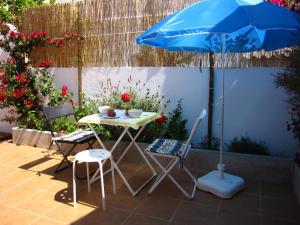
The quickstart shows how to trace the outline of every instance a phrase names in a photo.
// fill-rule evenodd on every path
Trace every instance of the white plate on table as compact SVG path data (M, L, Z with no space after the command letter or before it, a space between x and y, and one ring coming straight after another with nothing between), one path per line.
M119 116L112 117L105 115L103 115L102 118L107 119L116 119L121 117Z

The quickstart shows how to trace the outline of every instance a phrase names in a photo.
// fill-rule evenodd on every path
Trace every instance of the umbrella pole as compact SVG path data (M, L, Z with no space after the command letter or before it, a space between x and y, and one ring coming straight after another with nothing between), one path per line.
M221 93L220 100L221 104L220 121L220 159L219 163L217 167L219 172L219 178L222 179L224 178L224 172L225 166L223 163L223 156L224 138L224 91L225 67L225 36L226 35L222 34L222 42L221 65L222 72L221 83Z
M240 177L235 176L224 172L225 166L223 163L223 158L224 136L224 97L225 63L225 34L222 34L222 41L221 45L222 49L221 62L221 67L222 71L221 78L221 87L220 102L221 106L220 115L220 160L217 166L217 170L212 171L203 176L199 177L197 180L197 187L204 191L210 192L222 198L231 198L234 194L243 189L245 184L244 180Z

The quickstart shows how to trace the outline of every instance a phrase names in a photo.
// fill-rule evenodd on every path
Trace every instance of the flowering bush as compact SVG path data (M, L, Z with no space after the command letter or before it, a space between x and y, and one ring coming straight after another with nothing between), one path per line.
M300 13L300 0L269 0L267 1L277 5L288 8L289 9L298 13Z
M5 61L0 62L0 108L13 107L14 114L5 117L4 120L11 122L17 121L19 126L24 126L28 128L39 128L43 127L42 116L40 110L40 105L53 105L72 100L71 99L71 93L68 92L68 88L64 85L61 90L54 87L53 77L47 70L52 64L48 61L42 61L40 64L41 69L35 69L30 66L30 59L29 57L34 48L42 46L47 46L62 47L65 39L49 38L46 32L34 32L27 34L20 32L11 31L6 23L0 21L0 32L3 37L0 42L0 47L9 53L10 57Z

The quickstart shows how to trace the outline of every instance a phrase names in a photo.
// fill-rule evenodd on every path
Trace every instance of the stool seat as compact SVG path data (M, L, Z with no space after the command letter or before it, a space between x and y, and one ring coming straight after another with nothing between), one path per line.
M82 151L76 154L75 157L76 161L85 162L97 162L102 161L108 159L111 155L111 154L108 150L102 149L92 149L88 150Z

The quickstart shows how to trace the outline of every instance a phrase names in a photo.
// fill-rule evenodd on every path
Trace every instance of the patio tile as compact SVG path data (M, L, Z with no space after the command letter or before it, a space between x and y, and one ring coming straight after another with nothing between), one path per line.
M45 191L51 182L53 178L54 177L47 175L43 174L37 175L39 174L35 174L33 178L34 179L30 179L24 182L24 185L35 189L38 190Z
M167 178L161 182L157 188L151 193L151 195L148 194L148 191L155 179L155 177L151 183L150 183L144 188L140 194L145 196L164 197L174 198L178 199L182 199L184 196L183 194L169 178ZM185 184L182 185L186 186Z
M145 197L145 199L137 208L135 212L139 214L142 214L154 217L160 218L165 220L169 220L173 214L180 200L172 198L166 198L168 197L163 198L161 197L151 196L149 197Z
M167 221L155 218L150 217L148 216L136 214L134 214L129 217L129 218L125 223L124 225L168 225L169 223Z
M71 205L60 203L62 204L59 204L46 213L44 216L67 223L73 223L79 221L79 219L87 215L93 211L94 209L90 207L81 204L77 204L77 207L73 207L73 205L69 204Z
M183 201L180 205L178 209L176 209L176 212L171 222L172 225L214 225L217 217L218 210L217 208L204 205L192 202Z
M300 221L300 208L298 203L293 200L291 201L285 199L273 198L269 198L263 197L261 201L262 201L262 215L268 217L270 217L276 219L283 219L291 221Z
M15 209L12 209L0 216L1 221L1 225L27 225L31 223L36 219L38 218L38 215L33 214L17 209L13 208Z
M257 214L250 214L243 212L234 211L228 210L221 210L218 215L216 225L260 225L260 216Z
M54 197L52 194L40 192L35 195L27 200L26 200L18 205L17 207L37 214L42 214L44 213L58 204L55 200L54 202Z
M0 217L1 219L1 215L7 212L8 210L12 209L12 207L7 205L1 204L0 205Z
M8 182L2 181L0 179L0 193L4 191L6 191L11 188L14 187L14 184Z
M0 203L5 204L7 204L11 206L16 206L16 205L37 194L37 191L31 188L27 187L23 185L21 185L12 188L5 192L2 192L0 195Z
M61 221L54 220L49 218L42 217L38 219L31 224L29 225L59 225L68 224Z
M225 209L236 210L243 212L252 213L259 213L260 206L259 203L259 198L255 196L245 194L241 192L242 193L239 193L232 198L230 199L223 199L221 203L221 209Z
M285 185L281 185L275 184L261 183L260 185L261 193L262 197L267 197L283 199L287 199L287 198L291 199L295 199L293 188L293 187L287 184Z
M134 197L130 194L128 190L117 190L117 194L113 194L112 186L108 185L105 185L106 205L121 209L125 211L133 211L143 200L143 196L137 195L139 196ZM91 192L88 192L86 186L83 187L81 192L77 194L77 198L81 203L89 205L96 207L101 206L101 197L102 199L100 185L98 184L96 185L92 185L91 190Z
M246 181L245 187L241 192L241 194L244 194L258 196L259 194L259 184L258 182L250 181Z
M217 197L210 193L202 191L196 191L196 195L194 201L195 202L203 204L208 206L217 207L217 208L219 207L221 203L221 199Z
M80 220L71 224L82 225L100 225L98 224L105 225L119 225L123 223L129 215L129 213L116 208L108 207L107 207L105 211L101 207L94 210L80 219Z
M36 174L30 171L19 169L15 171L11 173L10 173L2 178L3 180L4 181L9 182L15 184L19 184L24 183L24 182L34 178L36 175Z
M0 178L1 180L6 176L11 173L18 171L18 169L14 166L4 165L4 164L0 164L1 177ZM2 163L1 160L0 158L0 162Z
M276 219L271 217L272 218L268 217L264 217L263 215L262 220L262 225L299 225L299 221L292 222L287 220L280 219Z

